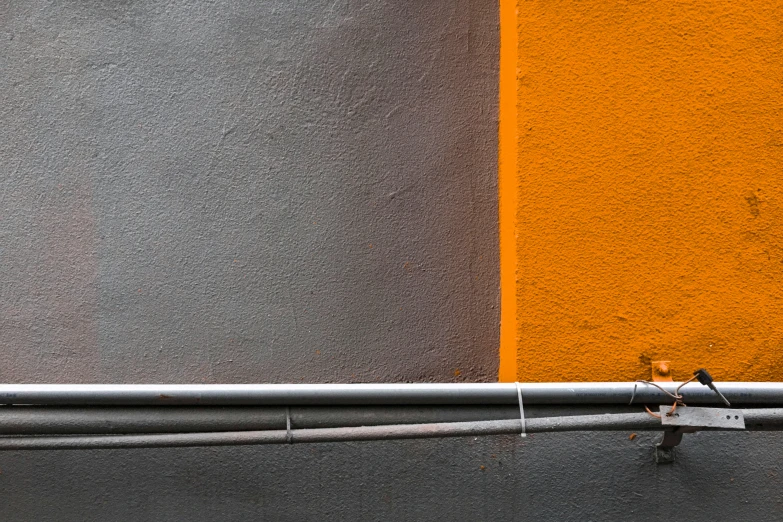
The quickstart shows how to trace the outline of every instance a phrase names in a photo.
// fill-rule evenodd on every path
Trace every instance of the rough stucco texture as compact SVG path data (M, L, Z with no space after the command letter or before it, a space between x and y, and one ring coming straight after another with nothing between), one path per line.
M442 2L193 0L67 1L0 1L0 382L304 382L496 380L498 313L496 166L497 122L497 14L494 5L481 2ZM473 458L475 447L427 440L419 443L117 452L0 453L0 521L96 521L367 520L397 513L402 517L464 495L431 483L470 470L472 491L489 492ZM476 492L462 507L471 515L491 508ZM452 467L455 452L462 453L462 465Z
M710 2L702 0L677 2L519 1L518 110L519 177L518 236L518 378L525 381L624 380L650 377L650 360L671 360L675 380L704 365L720 380L783 380L783 118L783 20L779 2Z
M0 382L306 382L495 380L497 373L498 311L496 161L497 127L497 16L493 8L460 3L232 1L50 1L0 2L0 347Z
M62 1L0 2L0 381L168 381L405 380L494 379L497 361L497 278L495 187L497 13L492 2L244 2ZM60 521L580 520L694 520L774 520L781 507L781 437L765 433L687 435L678 462L665 468L652 464L653 435L592 433L295 446L119 451L0 453L0 521Z
M656 522L684 519L695 522L780 520L783 515L783 457L778 433L703 433L685 436L677 464L656 467L651 451L660 434L641 434L632 441L623 433L540 434L524 439L517 436L367 443L134 451L41 452L1 454L2 519L17 521L227 521L267 520L280 521L457 521Z

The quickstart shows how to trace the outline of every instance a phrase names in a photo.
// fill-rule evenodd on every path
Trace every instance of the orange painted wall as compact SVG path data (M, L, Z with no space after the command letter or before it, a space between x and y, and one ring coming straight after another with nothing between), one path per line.
M501 357L501 376L515 374L520 381L616 381L650 377L650 360L671 359L675 380L704 365L720 380L783 380L783 2L766 0L752 2L697 0L680 2L543 0L514 2L518 37L513 78L516 90L516 186L501 177L501 204L511 190L517 200L513 226L516 251L515 285L501 290L515 295L516 360ZM501 106L501 144L505 136Z

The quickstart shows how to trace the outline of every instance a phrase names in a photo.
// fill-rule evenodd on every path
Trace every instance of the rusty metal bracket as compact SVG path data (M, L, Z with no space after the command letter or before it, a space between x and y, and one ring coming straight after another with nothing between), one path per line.
M675 459L675 448L681 443L683 434L688 433L693 433L705 428L718 428L732 430L745 430L744 415L741 410L718 408L709 408L680 406L675 409L671 406L661 405L659 409L660 413L662 426L672 429L665 430L661 441L656 446L655 460L657 464L672 463Z
M681 443L683 434L688 433L693 433L699 431L699 428L691 427L677 427L672 430L667 430L663 432L663 439L655 446L655 459L657 464L663 464L674 463L676 456L676 452L675 448Z

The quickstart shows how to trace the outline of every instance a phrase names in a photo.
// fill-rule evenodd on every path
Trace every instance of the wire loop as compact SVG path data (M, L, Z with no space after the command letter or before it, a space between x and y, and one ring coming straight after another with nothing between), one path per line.
M683 397L680 393L680 389L687 384L697 379L696 375L678 385L673 394L658 384L654 382L643 380L638 380L638 382L654 386L674 400L672 408L666 415L668 416L672 416L678 406L686 406L683 401ZM653 413L646 405L645 407L646 411L651 415L660 419L660 415ZM633 395L631 401L632 403L636 392L636 388L635 386Z

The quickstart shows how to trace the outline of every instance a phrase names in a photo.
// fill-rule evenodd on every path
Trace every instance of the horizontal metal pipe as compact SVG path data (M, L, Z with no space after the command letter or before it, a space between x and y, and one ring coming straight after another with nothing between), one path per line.
M775 430L783 429L783 408L760 408L758 409L744 409L743 412L745 422L746 430L752 431Z
M513 404L517 402L516 384L512 383L418 383L414 384L231 384L197 385L89 384L85 385L13 384L0 385L0 404L83 405L301 405L480 404ZM597 382L593 383L519 383L525 404L627 404L633 399L633 403L661 404L671 402L671 398L650 384L636 382ZM783 405L783 382L724 382L714 384L734 404ZM686 404L721 404L720 398L708 388L697 383L690 383L681 388ZM673 393L679 383L656 383Z
M127 435L79 436L0 437L0 450L118 449L133 448L186 447L337 442L494 435L520 433L522 425L520 419L471 422L441 423L310 429L193 433ZM525 431L529 433L583 431L630 430L663 430L659 420L645 413L629 413L580 416L550 417L525 420ZM743 410L748 429L768 423L767 430L773 423L783 428L783 409Z
M522 421L516 420L398 425L311 429L255 431L132 435L82 436L0 437L0 450L110 449L166 447L190 447L330 442L384 440L494 435L520 433ZM591 429L601 425L601 421L588 417L571 417L569 421L542 419L532 419L526 422L526 432L550 431L569 431L573 429ZM656 420L645 414L622 414L624 427L640 422L649 423Z
M174 407L166 408L144 407L103 407L6 406L0 408L0 434L7 435L38 434L63 434L160 433L263 430L286 428L286 411L284 407Z
M0 435L151 433L242 431L281 429L286 427L286 407L246 406L240 407L202 406L143 407L131 406L109 407L104 406L82 407L56 406L0 406ZM288 408L292 428L323 428L396 424L413 424L494 420L506 420L520 418L518 405L478 405L392 406L296 406ZM620 413L641 412L641 406L592 405L576 406L548 406L530 405L526 407L526 418L597 413Z

